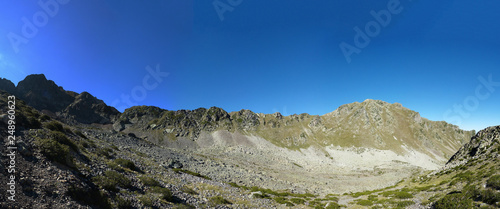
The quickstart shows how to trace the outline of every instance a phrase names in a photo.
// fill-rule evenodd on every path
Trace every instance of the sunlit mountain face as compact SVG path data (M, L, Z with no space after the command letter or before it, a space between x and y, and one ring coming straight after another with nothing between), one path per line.
M500 77L497 73L500 66L499 15L500 3L495 1L469 2L461 0L450 2L431 2L404 0L335 2L331 1L286 1L259 2L243 0L125 2L113 0L99 1L42 0L0 2L0 99L0 134L5 140L0 181L5 195L0 196L0 208L284 208L455 208L498 207L497 135Z

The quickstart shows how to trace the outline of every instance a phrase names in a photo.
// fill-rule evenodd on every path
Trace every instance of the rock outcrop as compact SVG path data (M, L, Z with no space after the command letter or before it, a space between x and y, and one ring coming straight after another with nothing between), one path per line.
M459 164L464 161L474 159L480 156L491 156L493 160L500 156L500 126L493 126L482 130L472 137L470 141L463 146L451 157L447 163L447 165L454 164Z
M95 123L100 123L102 124L111 123L120 113L113 107L106 105L103 101L96 98L87 92L84 92L80 94L70 91L65 90L53 81L48 79L42 74L32 74L34 75L29 75L16 86L10 81L6 79L0 80L0 89L15 95L26 102L30 106L42 112L46 112L53 116L58 115L63 119L70 120L86 124Z

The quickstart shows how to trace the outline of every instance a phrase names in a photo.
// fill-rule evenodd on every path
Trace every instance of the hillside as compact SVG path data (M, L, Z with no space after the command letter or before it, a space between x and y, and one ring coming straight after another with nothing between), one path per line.
M462 176L477 168L485 175L473 185L480 185L496 174L498 166L492 158L498 158L498 128L493 127L479 132L467 143L474 133L443 122L430 121L397 103L391 104L374 99L343 105L332 112L321 116L304 114L284 116L279 113L265 114L244 110L229 113L217 107L173 111L149 106L138 106L127 109L122 113L86 92L78 93L67 91L41 75L30 75L16 86L7 80L0 80L1 108L0 135L5 138L8 134L7 95L16 95L16 125L18 180L16 208L33 204L40 207L59 208L84 208L89 205L95 208L140 208L147 206L162 208L216 207L221 208L278 208L289 206L300 208L330 208L363 206L363 200L368 206L395 207L404 205L422 207L446 197L447 192L459 191L464 185ZM410 193L412 197L397 198L396 192ZM13 206L2 196L2 207ZM8 175L2 172L1 181L7 182ZM2 163L3 171L8 164L6 155ZM8 153L3 146L2 154ZM484 200L474 200L479 204Z

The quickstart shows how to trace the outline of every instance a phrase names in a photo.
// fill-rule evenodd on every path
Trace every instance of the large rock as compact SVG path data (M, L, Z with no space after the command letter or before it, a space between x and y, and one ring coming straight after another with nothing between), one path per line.
M4 78L0 79L0 90L3 90L11 94L16 94L16 89L15 85L11 81Z
M107 105L101 100L98 99L87 92L83 92L76 97L74 102L69 105L63 112L66 117L72 118L81 123L87 123L85 124L95 123L106 124L111 122L116 116L120 114L115 108Z

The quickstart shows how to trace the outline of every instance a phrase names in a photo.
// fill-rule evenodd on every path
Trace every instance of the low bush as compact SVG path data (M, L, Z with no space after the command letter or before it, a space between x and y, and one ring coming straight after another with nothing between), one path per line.
M215 197L211 197L209 201L212 205L219 205L232 204L231 202L227 200L220 196L213 196Z
M480 191L477 199L481 200L482 202L487 203L493 205L494 205L498 202L500 202L500 193L492 189L489 189L488 187L488 189Z
M152 187L151 190L152 193L156 193L161 194L161 199L165 200L170 202L174 200L173 199L172 192L167 188L160 187L158 186L154 186L156 187Z
M71 140L63 133L55 131L51 131L50 133L50 137L54 140L62 144L64 144L68 146L74 150L74 151L78 151L79 150L77 145Z
M158 181L153 178L145 176L141 176L140 178L139 176L139 179L144 185L153 187L156 186L161 186L161 185Z
M74 133L82 138L87 139L87 138L81 131L77 130L74 132Z
M495 176L491 176L487 181L487 187L494 188L492 189L500 190L500 175L493 175Z
M175 173L181 173L179 172L185 173L190 175L199 177L209 180L210 180L212 179L208 177L195 172L193 172L191 171L178 168L174 168L173 171L177 172Z
M407 208L407 207L412 205L415 204L413 201L407 200L409 201L402 201L398 202L395 204L397 208Z
M49 160L55 161L61 163L61 164L70 165L71 159L69 153L69 146L59 143L59 142L49 138L50 139L35 138L35 143L39 148L41 153L46 156Z
M114 192L118 191L117 187L115 186L118 186L122 188L131 188L132 186L131 181L125 176L115 171L106 171L104 175L102 176L98 176L93 178L93 181L98 185L104 189L108 190L109 191L114 191Z
M198 193L192 189L188 187L184 186L180 188L181 191L185 193L193 195L197 195Z
M87 204L91 206L93 206L97 208L110 209L111 207L109 200L105 195L96 188L84 188L73 185L70 185L66 194L76 201L83 204Z
M138 199L143 205L147 207L151 207L153 206L153 202L156 201L153 199L155 198L150 195L142 195L138 197Z
M64 128L62 124L56 121L51 121L47 123L46 122L45 127L48 129L54 131L64 132Z
M42 114L40 118L40 121L44 122L50 120L51 119L48 115L44 114Z
M401 199L406 199L413 198L413 195L410 193L403 191L399 191L395 193L394 196L395 197Z
M329 202L329 204L328 202L326 206L325 204L325 209L338 209L343 208L342 205L337 204L339 203L333 202Z
M119 165L124 168L127 168L131 170L138 170L134 163L130 160L125 159L121 158L117 158L119 159L115 159L113 162L117 164L118 165Z
M462 193L454 193L452 194L448 194L439 200L434 203L434 208L437 209L446 209L465 208L472 208L473 206L473 200L468 197Z
M288 199L284 197L274 197L276 198L272 198L278 203L281 204L285 204L285 205L290 207L293 206L294 206L294 204L288 201Z
M125 199L118 196L115 199L115 208L122 209L132 209L133 207L132 203L129 199Z
M296 198L291 198L290 201L295 204L304 204L305 202L305 200L304 199Z
M373 202L369 200L360 199L359 201L358 199L356 203L359 205L365 206L369 206L373 205Z

